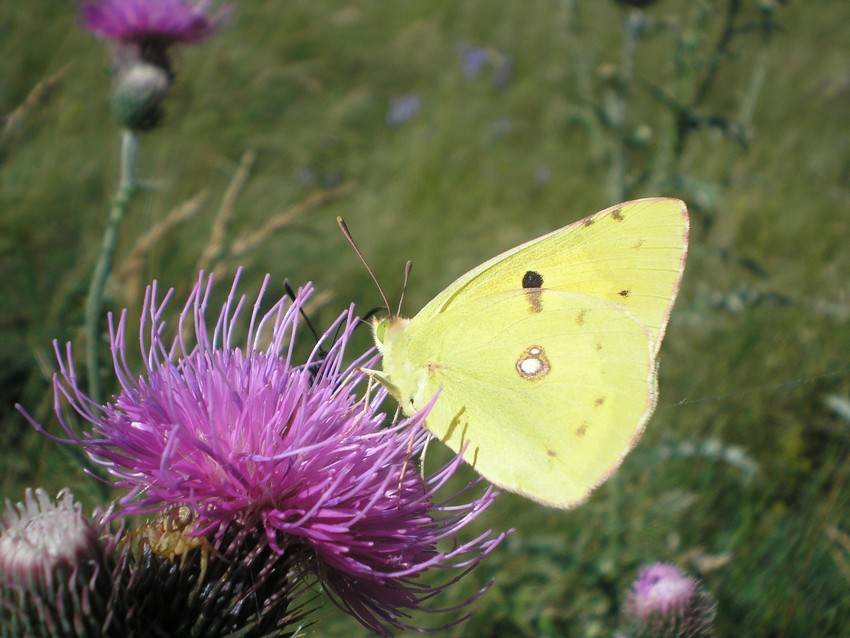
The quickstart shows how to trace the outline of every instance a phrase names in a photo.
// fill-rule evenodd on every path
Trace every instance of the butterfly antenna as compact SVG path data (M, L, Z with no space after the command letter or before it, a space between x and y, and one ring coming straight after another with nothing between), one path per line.
M390 312L390 307L387 298L374 273L368 264L363 255L357 246L344 220L341 216L337 216L337 222L346 238L352 247L376 285L376 286L388 312Z
M361 318L360 316L360 321L365 324L368 324L370 319L375 316L386 311L385 307L375 307L366 312Z
M402 307L408 283L412 269L412 261L407 261L405 268L404 278L403 283L401 295L398 306L397 316L401 316Z
M308 316L302 308L299 308L300 313L309 329L313 335L317 343L322 339L311 322ZM343 325L340 321L335 329L333 337L330 342L332 344L336 343L343 327ZM287 293L294 302L295 299L295 294L287 279L284 282L284 287ZM323 356L328 354L321 346L319 349Z
M322 345L318 345L318 357L310 363L305 366L313 381L321 368L323 362L329 354ZM310 320L303 307L299 306L299 313L303 318L306 325L314 337L317 344L319 344L321 339L317 331ZM296 294L287 279L284 279L284 288L286 293L293 302L296 300ZM335 343L337 339L340 327L339 325L331 343Z
M299 312L308 328L313 335L317 343L320 338L317 332L303 308L299 306ZM296 300L296 293L289 283L288 279L285 279L283 284L286 293L293 302Z

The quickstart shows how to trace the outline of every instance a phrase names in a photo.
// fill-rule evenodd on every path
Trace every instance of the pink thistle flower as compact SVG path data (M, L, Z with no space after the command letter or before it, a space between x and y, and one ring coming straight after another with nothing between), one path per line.
M156 66L164 72L169 83L174 77L169 52L171 45L197 43L210 37L226 23L230 16L230 5L223 5L210 17L212 0L91 0L82 6L80 15L83 28L114 44L115 60L119 77L141 61Z
M697 581L671 564L657 563L642 568L626 600L627 612L640 635L676 638L694 638L713 635L712 624L715 614L715 605L710 595L704 591Z
M84 4L81 10L82 26L101 38L124 44L142 45L156 43L163 48L176 44L197 43L213 35L229 16L228 7L220 8L212 17L208 16L212 0L93 0Z
M505 536L488 532L462 544L457 533L491 504L496 494L491 488L472 500L463 498L474 484L445 499L436 494L461 464L461 455L430 476L421 477L414 460L427 442L423 413L387 428L378 409L386 394L383 389L361 398L354 391L365 376L359 368L376 363L373 350L344 366L345 348L358 321L351 307L336 320L301 366L292 362L299 312L312 291L308 284L292 302L283 297L264 313L260 311L268 276L252 308L243 345L234 343L247 298L236 294L238 275L210 334L205 316L213 279L199 279L178 319L176 338L167 342L163 318L172 290L159 302L155 282L146 291L140 333L144 372L137 377L127 364L126 311L115 326L110 315L111 349L120 392L104 405L95 404L79 388L69 343L64 353L55 345L60 371L54 378L55 412L69 438L60 440L81 445L92 460L107 469L114 485L127 491L116 514L141 515L181 506L191 507L197 518L194 534L220 534L234 526L263 530L274 552L309 550L308 568L339 606L376 632L386 635L389 627L408 627L403 619L480 562ZM432 567L459 569L460 575L440 585L425 585L417 579ZM66 402L90 425L78 434L61 413ZM30 416L33 426L46 433Z

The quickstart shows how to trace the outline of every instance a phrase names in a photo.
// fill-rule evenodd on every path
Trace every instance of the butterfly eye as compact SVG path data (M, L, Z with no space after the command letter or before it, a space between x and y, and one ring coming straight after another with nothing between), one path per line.
M376 340L382 344L385 340L385 336L388 322L385 318L376 322L374 328L374 335ZM372 320L375 321L375 319Z

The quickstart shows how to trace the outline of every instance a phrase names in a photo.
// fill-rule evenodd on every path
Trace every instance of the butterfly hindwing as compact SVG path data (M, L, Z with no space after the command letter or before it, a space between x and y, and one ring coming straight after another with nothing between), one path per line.
M465 460L491 482L549 505L565 508L583 500L617 465L636 440L654 406L656 394L655 370L648 329L613 305L585 295L545 290L532 300L524 291L507 291L480 297L452 307L412 333L409 349L410 361L427 374L412 407L419 410L440 389L440 394L425 425L451 448L459 452L466 443Z

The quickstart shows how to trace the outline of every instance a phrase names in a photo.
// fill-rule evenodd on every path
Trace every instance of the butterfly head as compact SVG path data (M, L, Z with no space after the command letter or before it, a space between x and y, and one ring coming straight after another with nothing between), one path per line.
M385 317L372 319L372 333L375 344L379 351L383 354L385 359L389 356L395 345L401 341L405 328L410 320L393 315Z
M369 370L369 373L385 387L396 398L406 415L415 412L413 397L415 391L420 385L423 371L412 364L407 350L408 336L405 331L409 323L409 319L393 316L380 319L373 319L372 326L375 343L382 356L382 371Z

